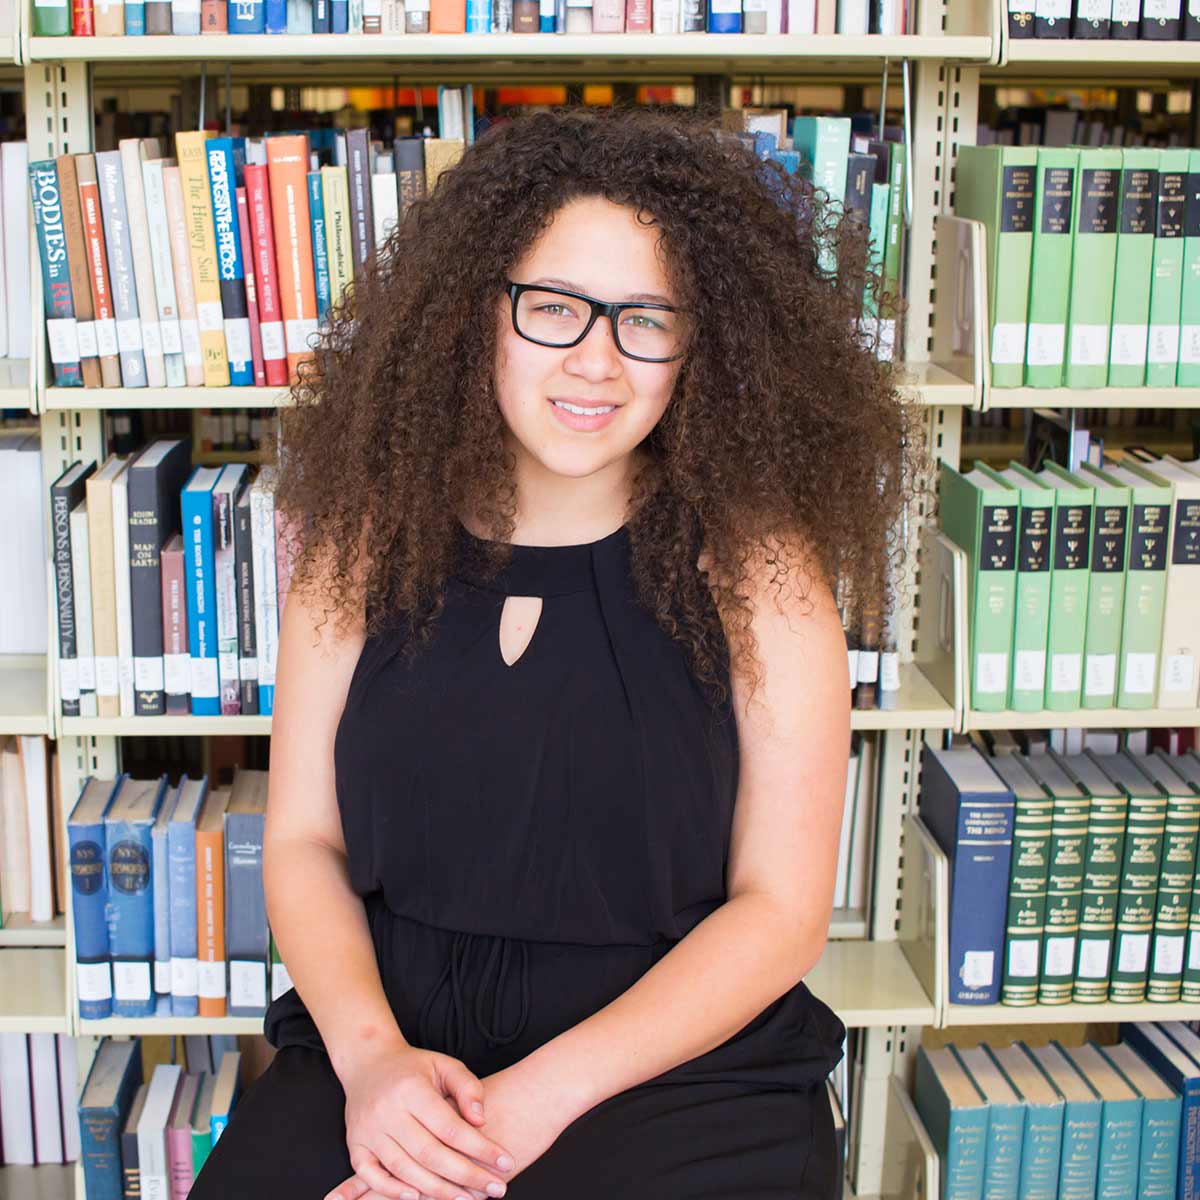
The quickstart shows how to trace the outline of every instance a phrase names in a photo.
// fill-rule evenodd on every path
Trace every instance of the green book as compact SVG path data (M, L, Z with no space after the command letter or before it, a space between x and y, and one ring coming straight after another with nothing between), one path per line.
M792 138L794 147L802 156L802 169L807 171L814 187L824 192L830 202L840 206L844 200L851 133L850 118L827 116L798 116L792 120ZM831 271L836 269L835 253L831 242L823 240L817 257L822 270Z
M198 1176L212 1149L211 1120L211 1112L216 1078L214 1074L206 1071L202 1073L202 1078L198 1089L191 1122L192 1134L192 1159L194 1176Z
M1080 149L1073 221L1074 233L1071 268L1065 385L1072 388L1104 387L1107 381L1109 344L1116 251L1122 157L1120 148L1089 147Z
M1159 786L1144 775L1129 758L1121 754L1095 755L1088 752L1102 770L1130 798L1118 903L1115 949L1109 985L1109 1000L1116 1003L1142 1003L1146 998L1149 964L1149 953L1153 930L1168 795Z
M1094 502L1087 627L1085 638L1084 680L1081 702L1083 708L1112 708L1116 702L1117 671L1120 652L1128 552L1129 489L1111 480L1090 464L1081 464L1077 473L1079 480L1093 488Z
M65 0L35 0L32 6L33 20L32 34L39 37L50 36L68 36L72 34L72 5Z
M1015 809L1001 991L1001 1004L1028 1006L1037 1003L1039 963L1044 929L1053 811L1053 800L1026 768L1020 755L1006 754L990 758L989 763L1014 793Z
M998 472L984 464L979 468L1019 493L1019 512L1016 557L1016 581L1008 708L1017 711L1038 711L1043 707L1046 667L1046 653L1050 606L1051 564L1051 544L1054 515L1054 492L1011 467Z
M1172 761L1160 753L1138 754L1125 751L1138 769L1166 793L1167 802L1147 991L1147 1000L1173 1004L1181 999L1183 966L1191 908L1200 824L1200 797L1171 766Z
M1016 578L1015 561L1018 492L976 467L964 475L947 464L942 464L939 509L944 531L968 556L968 639L971 655L971 707L979 711L1003 711L1007 703Z
M902 272L904 259L905 226L904 219L904 198L906 190L907 148L903 142L887 142L890 149L888 168L889 205L887 227L887 241L884 254L884 273L885 291L894 298L891 311L884 311L881 336L881 347L893 348L896 340L896 320L895 305L901 296L903 288Z
M963 146L959 151L955 173L955 211L958 216L979 221L985 226L990 340L990 382L992 387L1018 387L1023 385L1037 161L1037 147Z
M1189 916L1187 946L1184 962L1181 997L1182 1001L1188 1003L1200 1003L1200 848L1198 848L1196 872L1193 877L1192 895ZM1177 773L1199 797L1200 795L1200 759L1194 751L1182 755L1165 757L1171 768Z
M1014 463L1012 468L1054 490L1056 499L1053 531L1045 688L1045 709L1057 711L1075 711L1080 709L1090 568L1090 543L1092 524L1092 488L1076 485L1047 468L1035 474Z
M1129 525L1129 544L1117 695L1118 708L1152 709L1156 698L1167 578L1167 562L1173 494L1173 485L1141 463L1129 462L1105 468L1105 474L1132 488Z
M1186 199L1184 221L1184 244L1181 295L1181 329L1177 386L1200 387L1200 149L1191 149L1186 184Z
M1185 148L1167 148L1160 151L1157 209L1153 247L1153 266L1151 286L1146 381L1147 386L1175 387L1179 355L1182 285L1185 241L1184 220L1190 151Z
M1116 923L1128 806L1128 797L1088 755L1070 755L1061 757L1062 764L1075 783L1089 795L1088 831L1085 846L1078 943L1072 999L1080 1003L1104 1003L1108 997L1111 962Z
M1047 884L1045 922L1041 960L1039 967L1038 1003L1043 1004L1064 1004L1072 1001L1082 893L1090 798L1065 770L1061 759L1052 751L1023 757L1023 763L1052 798L1053 808Z
M1145 383L1155 225L1157 207L1159 150L1126 147L1123 151L1121 210L1117 241L1108 378L1109 387L1141 387Z
M1037 177L1035 195L1035 212L1028 309L1028 327L1024 379L1026 387L1059 387L1063 380L1073 233L1072 224L1079 149L1070 147L1054 148L1039 147L1037 153Z

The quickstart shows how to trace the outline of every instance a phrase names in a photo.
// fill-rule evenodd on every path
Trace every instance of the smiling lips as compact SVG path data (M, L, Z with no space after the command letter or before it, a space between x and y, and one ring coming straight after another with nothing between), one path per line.
M550 402L559 420L569 428L581 431L593 431L608 425L619 405L584 404L563 399L551 398Z

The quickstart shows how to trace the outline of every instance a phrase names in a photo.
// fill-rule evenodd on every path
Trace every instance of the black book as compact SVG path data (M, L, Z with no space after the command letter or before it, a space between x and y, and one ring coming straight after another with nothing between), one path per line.
M1185 10L1183 16L1183 31L1182 35L1185 40L1200 40L1200 0L1185 0Z
M1181 18L1182 0L1143 0L1140 28L1140 37L1145 40L1179 40L1181 35Z
M399 193L399 213L401 217L411 204L417 199L424 198L425 192L424 139L420 137L395 138L393 145L393 158Z
M347 172L350 207L351 238L355 277L361 275L375 251L371 185L371 171L369 129L350 129L346 133Z
M53 562L59 648L59 674L62 716L81 716L75 603L73 580L73 562L70 532L70 513L85 497L85 481L96 469L95 461L85 464L76 461L51 486L51 520L53 540Z
M249 485L242 490L234 509L234 542L241 714L257 715L259 711L255 613L255 594L253 574L253 553L251 515L251 491Z
M1110 38L1120 40L1132 40L1139 39L1142 8L1142 0L1113 0L1113 9L1110 30Z
M180 494L190 472L191 440L188 436L178 439L160 439L152 443L133 462L128 469L128 506L131 602L135 712L139 717L165 714L161 548L173 533L180 531Z
M1036 34L1035 19L1035 6L1032 0L1008 0L1008 32L1010 39L1034 38Z
M1110 35L1112 0L1074 0L1071 30L1071 36L1075 39L1108 39Z
M1035 16L1035 36L1040 39L1065 39L1071 37L1072 19L1072 0L1037 0Z
M864 229L869 229L872 193L872 189L876 174L876 161L873 155L866 153L850 153L847 158L847 174L844 198L844 207L846 215L860 222ZM877 247L877 251L882 252L882 247Z
M140 1159L137 1134L137 1124L144 1107L149 1084L143 1082L136 1092L120 1137L120 1149L124 1200L140 1200L141 1195L140 1178Z
M331 0L312 0L312 33L331 33Z

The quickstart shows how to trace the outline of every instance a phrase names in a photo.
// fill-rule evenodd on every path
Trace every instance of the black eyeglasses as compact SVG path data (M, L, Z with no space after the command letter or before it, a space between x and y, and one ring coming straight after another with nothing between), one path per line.
M546 286L517 283L508 280L505 287L511 300L513 327L520 336L539 345L566 348L579 344L589 333L598 317L608 317L618 350L625 356L641 361L668 362L684 355L688 329L686 311L673 306L638 302L606 303L576 292Z

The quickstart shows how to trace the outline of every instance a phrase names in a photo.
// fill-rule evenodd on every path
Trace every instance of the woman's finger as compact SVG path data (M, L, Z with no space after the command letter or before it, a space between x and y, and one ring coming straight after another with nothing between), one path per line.
M371 1190L368 1184L356 1174L344 1181L326 1195L322 1200L370 1200L368 1194Z
M380 1159L374 1152L364 1145L357 1144L351 1148L350 1160L357 1176L375 1191L380 1193L388 1200L412 1200L419 1194L417 1185L405 1182L387 1166Z

